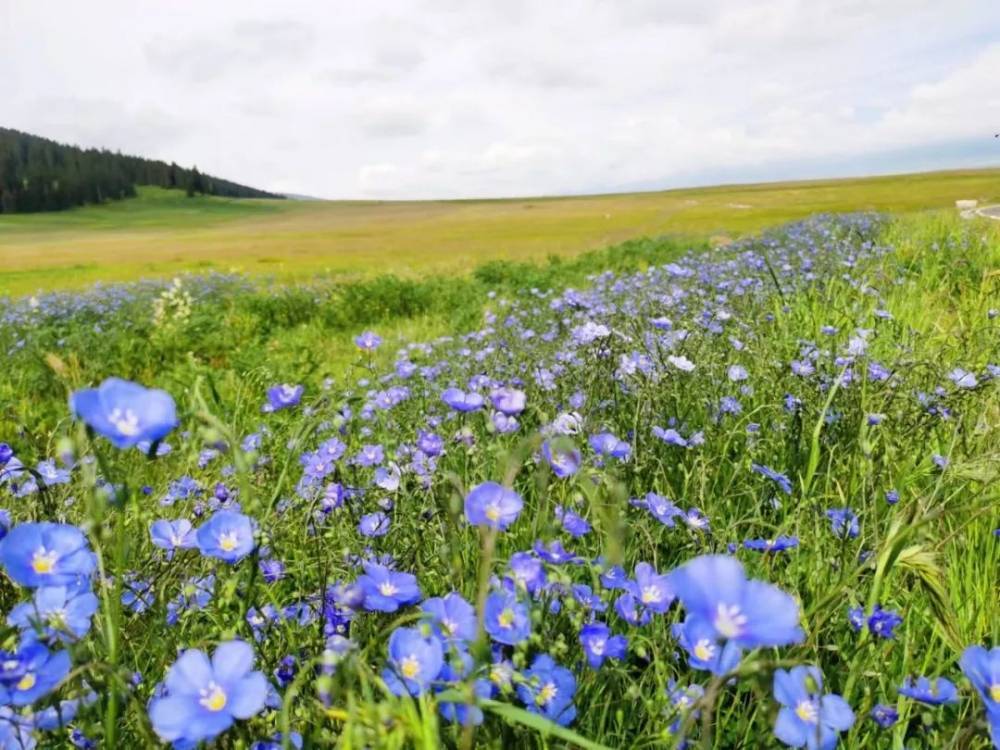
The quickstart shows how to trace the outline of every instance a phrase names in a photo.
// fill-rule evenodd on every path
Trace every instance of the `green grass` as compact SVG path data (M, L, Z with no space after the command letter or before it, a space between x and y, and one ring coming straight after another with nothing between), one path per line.
M901 212L951 208L957 198L976 198L983 202L1000 201L1000 169L889 176L872 178L717 187L634 194L476 201L379 202L305 202L188 198L181 192L144 187L137 199L56 214L0 216L0 292L16 295L51 289L84 287L95 282L170 276L184 271L234 270L298 280L316 275L353 276L394 272L398 274L460 273L489 260L533 260L550 255L569 256L636 237L664 235L731 238L820 212L871 210Z

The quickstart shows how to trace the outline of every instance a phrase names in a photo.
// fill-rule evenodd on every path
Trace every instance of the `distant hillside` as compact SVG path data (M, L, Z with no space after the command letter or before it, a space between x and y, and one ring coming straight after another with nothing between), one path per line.
M283 197L199 172L196 167L185 169L176 164L126 155L102 149L82 149L11 129L0 128L0 213L26 213L63 210L77 206L135 197L137 184L184 190L190 195L201 194L239 198L264 198L279 199Z

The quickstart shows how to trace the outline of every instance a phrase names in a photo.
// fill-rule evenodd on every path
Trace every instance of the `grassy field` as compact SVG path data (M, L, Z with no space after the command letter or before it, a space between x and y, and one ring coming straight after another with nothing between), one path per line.
M716 187L618 195L476 201L399 202L304 202L186 198L183 193L145 187L138 199L55 214L0 216L0 294L26 294L42 289L77 288L96 282L170 275L182 271L235 270L295 279L324 273L336 275L464 271L490 259L531 260L553 255L567 256L634 237L667 234L692 237L739 236L818 212L870 210L901 212L953 207L955 198L976 198L984 202L1000 201L1000 168L841 180Z

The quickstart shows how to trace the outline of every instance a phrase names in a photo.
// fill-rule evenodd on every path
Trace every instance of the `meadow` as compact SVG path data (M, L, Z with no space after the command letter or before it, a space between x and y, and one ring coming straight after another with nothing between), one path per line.
M670 220L688 239L662 235L665 196L553 200L551 258L531 263L548 236L537 223L510 225L502 243L488 236L500 205L434 204L440 220L405 218L380 230L383 253L425 221L432 237L478 237L471 274L437 273L458 261L447 253L421 260L420 274L271 280L221 272L54 292L0 302L0 348L7 356L0 391L1 608L7 613L0 664L0 746L289 748L730 748L811 747L983 750L1000 741L1000 232L995 223L912 209L991 194L986 174L955 175L961 186L884 190L891 213L820 215L757 233L762 226L848 201L836 188L768 188L802 195L746 214L719 218L732 192L707 190ZM114 236L101 211L134 212L131 234L183 246L184 232L167 227L140 201L50 217L19 217L9 247L59 247L64 222L95 222L72 236ZM234 229L347 211L392 211L393 206L229 205L209 201L219 215L192 217L193 254ZM617 199L646 220L599 235L596 204ZM53 288L90 278L57 271ZM122 264L125 278L149 269L137 259ZM716 231L743 238L727 245L708 241Z
M235 271L301 281L319 274L339 278L395 273L399 275L465 272L489 260L529 261L554 255L564 258L639 237L735 238L817 213L867 210L900 213L953 207L955 199L972 198L985 203L1000 202L1000 169L985 169L852 179L728 186L615 195L523 199L404 202L347 201L315 202L187 198L182 191L140 187L139 198L59 213L0 216L0 294L20 295L61 288L83 288L98 281L109 282L168 276L182 272Z

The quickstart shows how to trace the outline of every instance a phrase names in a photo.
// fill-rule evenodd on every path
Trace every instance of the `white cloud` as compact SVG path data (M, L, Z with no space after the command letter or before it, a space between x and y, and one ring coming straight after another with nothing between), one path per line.
M898 152L900 168L950 165L955 144L971 143L962 165L1000 162L1000 146L991 136L1000 126L1000 4L989 0L879 0L692 0L688 2L577 0L537 3L526 0L403 0L390 4L287 0L279 6L267 0L174 0L96 0L82 5L0 1L0 43L7 62L0 123L56 138L168 158L260 187L336 197L425 198L598 191L626 187L654 187L728 179L834 174L880 166L875 155Z

